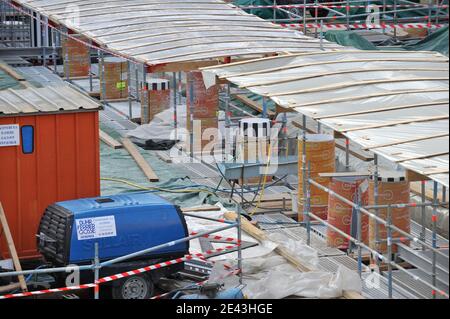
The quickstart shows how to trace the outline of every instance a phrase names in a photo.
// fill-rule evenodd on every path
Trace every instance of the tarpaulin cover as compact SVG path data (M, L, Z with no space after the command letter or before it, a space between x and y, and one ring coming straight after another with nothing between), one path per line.
M354 31L328 30L325 35L325 39L331 42L335 42L336 43L344 46L348 46L363 50L377 50L376 46Z
M0 68L0 90L5 90L10 88L14 89L18 89L22 87L20 83L6 73L2 70Z
M434 51L439 52L449 57L449 26L438 30L426 38L415 44L411 45L404 46L404 49L411 51Z
M155 187L171 190L172 189L209 189L206 187L200 187L186 176L186 172L182 168L182 164L178 165L166 163L159 159L154 152L149 152L142 149L138 148L143 157L150 163L153 169L160 179L160 183L155 183L149 182L136 163L125 149L113 149L101 142L100 149L101 177L117 179L150 188ZM192 207L204 204L215 204L222 201L218 196L198 191L200 192L182 193L158 192L156 193L165 198L182 207ZM101 189L102 195L110 195L125 192L139 191L140 189L125 183L103 180L101 184ZM106 126L102 125L102 129L115 139L120 139L118 133Z
M408 44L397 47L389 47L388 50L427 51L433 51L438 52L447 56L449 55L449 28L445 27L434 32L429 36L419 42L412 44ZM354 31L331 30L326 32L325 38L329 41L345 46L352 47L363 50L385 50L384 46L377 47L356 32Z

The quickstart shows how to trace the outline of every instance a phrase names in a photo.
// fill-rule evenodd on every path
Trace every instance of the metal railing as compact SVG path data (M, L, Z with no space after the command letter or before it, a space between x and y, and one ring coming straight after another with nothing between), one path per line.
M152 247L136 252L105 261L101 262L99 258L100 253L98 243L95 244L93 255L92 264L76 266L77 271L92 271L94 274L95 285L98 286L98 282L100 278L100 270L103 268L126 261L132 260L138 258L165 248L172 247L179 244L187 242L213 234L230 229L235 228L237 229L237 237L238 242L237 247L238 255L237 262L237 269L235 269L239 275L240 283L242 283L243 274L242 269L242 248L240 244L242 239L242 234L241 219L242 213L240 208L238 207L237 212L239 217L236 222L217 220L213 218L191 214L185 214L189 217L219 222L225 224L225 226L216 228L212 230L191 234L190 236ZM0 272L0 278L5 277L27 276L30 275L47 274L66 273L74 270L74 265L70 265L64 267L44 268L40 269L5 272ZM99 290L95 287L94 299L99 299Z
M373 175L374 181L374 195L375 205L364 206L361 201L361 196L357 196L357 198L354 202L338 194L329 188L322 185L315 181L311 176L311 164L306 162L306 132L304 129L303 136L303 150L300 150L302 155L303 187L303 213L305 224L307 231L307 244L311 245L311 219L315 220L346 238L357 246L358 250L358 266L359 274L362 275L363 258L362 257L362 249L366 249L374 256L377 263L384 262L388 267L387 275L388 279L388 294L389 298L393 298L393 273L394 267L410 276L414 280L420 282L433 290L433 298L436 298L438 293L444 297L449 299L449 294L437 287L437 255L449 260L449 256L442 251L437 246L437 208L444 205L448 205L448 202L440 203L438 199L438 184L434 181L433 202L411 203L403 203L388 205L379 205L378 180L379 174L378 159L375 155L375 171ZM355 212L357 220L357 238L350 235L326 221L317 216L311 212L311 187L314 187L327 193L341 202L353 208ZM426 280L415 275L404 268L393 260L393 246L400 242L405 242L412 241L420 245L424 248L432 252L432 283L427 282ZM413 235L396 226L392 220L392 209L399 208L408 208L411 207L433 207L432 245L428 244L425 239L424 234L419 237ZM366 215L375 222L375 242L377 247L379 243L383 242L379 237L379 225L386 227L387 233L387 237L385 241L387 244L387 252L386 256L381 252L365 244L362 240L362 217ZM379 209L387 209L386 220L379 216ZM394 238L393 231L405 237L400 238L396 235ZM303 116L304 126L306 128L306 116Z
M325 2L314 0L292 1L296 3L280 4L279 0L273 0L273 5L255 5L255 1L246 6L240 6L240 8L248 12L255 14L257 9L262 10L272 10L273 14L270 20L274 23L282 24L287 26L294 27L297 23L297 28L302 29L305 34L308 33L308 28L320 28L321 22L326 29L359 29L378 28L384 31L389 28L396 32L395 28L423 28L429 30L440 27L442 23L448 23L449 18L448 5L442 0L429 0L428 3L417 3L406 0L393 0L392 4L388 4L386 0L372 1L374 0L355 0L327 1ZM410 13L417 12L417 16L400 17L404 13ZM367 12L362 13L357 11L363 9ZM403 25L408 22L416 25ZM317 31L314 32L317 37Z

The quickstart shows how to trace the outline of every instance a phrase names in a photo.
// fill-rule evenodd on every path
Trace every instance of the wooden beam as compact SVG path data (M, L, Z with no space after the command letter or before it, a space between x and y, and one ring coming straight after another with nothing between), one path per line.
M187 72L200 69L201 68L219 65L221 61L217 60L207 60L205 61L179 62L149 66L147 67L147 71L150 73L175 72Z
M122 143L125 149L129 152L132 157L136 162L147 178L150 182L159 182L159 178L145 159L139 151L133 142L127 138L123 138Z
M407 170L406 173L407 180L410 182L427 181L431 179L425 175L423 175L411 170Z
M277 104L276 107L276 112L277 114L284 113L298 113L292 108L288 107L288 108L281 106Z
M449 136L449 133L441 133L443 134L438 134L425 136L417 137L409 139L406 139L394 142L388 143L380 144L362 149L366 151L370 150L397 145L421 141L432 139L445 137Z
M371 176L371 173L367 172L337 172L333 173L320 173L319 176L323 178L336 178L355 177L367 177Z
M4 286L0 286L0 294L1 294L12 291L18 289L22 288L21 287L20 283L14 283Z
M100 128L100 135L99 135L102 142L114 149L118 149L123 148L123 145L119 142L113 138L108 134L102 130Z
M220 211L221 209L221 208L217 206L209 205L204 205L202 206L193 207L181 208L182 213L183 212L203 212Z
M3 208L1 201L0 203L0 224L1 224L11 257L16 271L22 271L22 269L18 255L15 247L13 238L8 224L6 215ZM18 276L20 286L23 292L29 291L28 290L25 279L23 275Z
M0 69L1 69L7 74L19 82L26 81L26 78L18 73L13 68L6 64L0 62Z
M309 266L304 264L296 255L291 253L288 249L285 248L280 245L279 244L275 250L275 252L283 257L293 265L301 272L309 272L314 271ZM242 217L241 220L242 225L242 229L248 234L256 239L261 242L265 241L270 240L267 235L264 231L256 227L252 224L246 219ZM358 293L353 291L344 291L344 298L349 299L366 299ZM236 221L238 217L235 212L229 212L225 213L225 219L232 221Z
M263 106L259 103L255 101L254 101L246 96L241 94L235 94L236 99L248 106L254 110L260 113L263 113ZM267 112L269 116L275 116L276 114L272 111L268 110Z
M419 118L412 120L408 120L392 122L386 122L382 124L377 124L347 129L342 129L341 132L351 132L370 129L381 128L392 126L408 124L414 123L418 123L432 121L444 120L449 118L448 114L443 116L439 116L427 117Z
M434 157L444 156L449 154L449 152L447 150L446 152L442 152L431 154L424 155L412 157L404 159L400 159L395 161L397 163L401 163L409 161L425 159L428 159Z
M437 102L433 102L416 104L405 105L386 107L380 108L368 109L361 111L347 112L329 115L319 116L313 118L316 120L332 119L336 118L357 115L363 115L367 114L384 112L389 111L416 108L430 106L446 105L448 109L449 101L442 101L441 103Z

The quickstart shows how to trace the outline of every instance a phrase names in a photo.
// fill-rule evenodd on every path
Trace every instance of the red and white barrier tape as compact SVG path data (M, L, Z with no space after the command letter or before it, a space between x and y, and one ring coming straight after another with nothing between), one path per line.
M361 9L376 6L380 8L420 8L428 10L431 9L447 9L449 5L434 5L430 6L422 4L400 5L401 4L395 5L342 5L312 4L297 4L295 5L263 5L259 6L255 5L245 6L239 6L239 8L244 10L259 9L284 9L307 8L320 8L343 9L352 8Z
M26 292L14 294L9 294L1 296L0 295L0 300L24 297L25 297L48 294L78 290L82 290L87 289L94 288L98 285L94 284L87 284L83 285L69 287L52 289L29 292Z
M347 24L323 24L324 29L342 29L346 30L348 27L352 29L385 29L389 28L406 29L437 29L442 28L448 26L448 24L441 24L419 23L397 24L386 24L382 23L380 24L349 24L347 27ZM308 24L279 24L284 27L293 29L312 28L321 28L322 26L321 24L313 23Z
M235 248L240 245L236 244L227 247L210 250L204 253L196 253L188 255L184 257L165 262L126 272L110 276L105 277L100 279L95 283L76 286L70 287L50 289L31 292L27 292L14 294L9 294L0 296L0 300L7 299L26 297L37 295L41 295L55 293L71 291L76 290L80 290L92 288L96 288L100 284L128 277L163 268L167 267L187 261L191 260L195 258L206 259L210 255L227 251Z
M230 242L238 244L242 243L238 239L229 237L225 237L217 235L206 235L202 237L204 238L208 238L210 239L223 241ZM192 236L194 236L200 234L197 232L193 232L189 234Z

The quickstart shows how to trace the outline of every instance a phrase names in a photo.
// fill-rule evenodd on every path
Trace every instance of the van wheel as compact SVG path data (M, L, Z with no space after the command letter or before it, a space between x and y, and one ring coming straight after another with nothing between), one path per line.
M134 276L120 280L114 283L112 287L112 295L113 299L148 299L153 296L154 290L154 284L148 276L144 275L138 275Z

